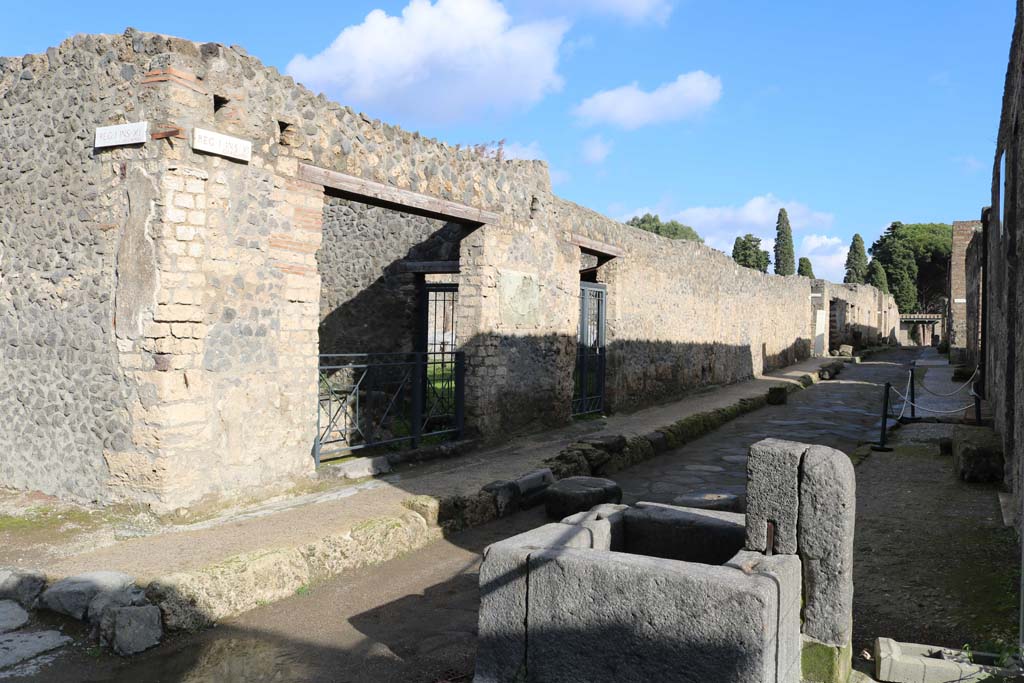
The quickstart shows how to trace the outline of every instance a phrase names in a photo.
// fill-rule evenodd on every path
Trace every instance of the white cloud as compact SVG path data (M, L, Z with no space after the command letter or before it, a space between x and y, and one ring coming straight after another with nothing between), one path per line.
M545 160L545 156L537 141L533 141L527 144L512 142L505 143L503 147L503 158L508 159L535 160Z
M601 135L594 135L584 140L582 146L582 155L585 162L589 164L600 164L605 160L612 150L612 143L606 140Z
M315 56L296 55L288 65L288 73L311 88L324 90L344 103L369 109L380 115L415 115L417 120L450 121L473 116L488 110L500 111L525 107L538 101L547 93L561 89L563 81L557 70L560 47L569 23L560 19L515 24L502 4L496 0L411 0L398 17L377 9L369 13L362 23L344 28L330 46Z
M703 71L695 71L679 75L675 81L663 84L652 91L643 91L636 82L610 90L601 91L587 98L575 108L574 113L584 122L590 124L608 123L627 129L635 129L646 125L683 119L706 111L721 98L722 80Z
M762 238L764 242L774 239L775 227L779 208L786 207L793 230L819 229L824 230L830 229L835 219L832 214L814 210L801 202L781 200L769 192L765 195L755 196L740 206L698 207L687 208L670 216L695 228L710 246L731 252L732 244L736 236L750 233Z
M816 277L823 278L836 282L842 282L845 272L845 263L849 247L847 241L835 236L820 234L808 234L803 237L797 252L797 257L806 257L810 259Z

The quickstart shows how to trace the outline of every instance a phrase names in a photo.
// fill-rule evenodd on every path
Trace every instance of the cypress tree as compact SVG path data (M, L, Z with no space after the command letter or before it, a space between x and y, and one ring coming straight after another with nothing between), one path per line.
M880 262L876 259L872 259L869 266L866 279L866 283L877 288L884 293L888 294L889 290L888 281L885 270Z
M774 245L775 264L774 273L784 276L792 275L796 272L795 263L795 258L791 228L786 209L780 208L777 219L775 247Z
M844 279L845 283L861 284L865 282L868 268L868 261L863 238L858 234L854 234L845 264L846 272Z
M805 257L800 257L797 274L809 278L815 278L813 271L812 264L809 258Z

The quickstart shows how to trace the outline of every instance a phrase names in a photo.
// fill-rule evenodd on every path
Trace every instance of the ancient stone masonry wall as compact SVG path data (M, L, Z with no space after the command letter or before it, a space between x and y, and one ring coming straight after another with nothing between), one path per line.
M403 262L458 261L460 241L472 231L462 225L372 206L360 202L331 197L324 206L323 244L316 257L321 279L320 316L320 353L367 353L406 352L413 351L417 309L416 275L403 268Z
M950 259L947 328L947 337L951 351L956 361L964 354L967 343L967 284L966 255L968 247L977 230L981 229L981 221L955 221L952 226L952 246Z
M0 444L0 485L37 489L73 498L149 503L161 511L194 504L206 497L260 495L311 473L316 420L318 351L403 351L409 346L414 277L402 272L402 261L458 260L460 346L466 355L466 416L469 429L490 437L567 422L572 400L581 268L597 264L577 246L580 238L612 245L620 255L596 269L608 289L609 409L621 410L655 402L707 384L737 381L808 356L813 330L809 279L758 274L699 244L672 241L644 233L553 197L543 162L503 161L386 125L317 96L237 49L127 30L122 36L77 36L45 54L0 62ZM453 224L367 204L303 180L302 163L495 213L497 218L483 226ZM95 127L148 120L150 136L144 144L93 150ZM252 144L248 159L193 150L195 129L213 130Z
M628 409L679 395L698 386L735 382L810 356L810 280L794 276L785 278L763 274L737 265L730 257L698 243L669 240L625 226L574 204L555 199L552 221L564 235L575 234L622 249L627 253L598 268L598 279L608 286L608 398L612 410Z
M973 233L965 254L965 319L964 362L970 366L976 367L979 361L981 345L982 311L982 290L984 277L983 266L984 237L980 230Z
M137 263L152 246L148 234L155 196L153 150L130 148L96 154L91 147L94 127L136 117L139 104L134 91L142 72L107 38L79 36L44 54L0 61L0 486L34 489L78 500L111 501L107 460L134 451L130 414L141 397L133 378L121 368L115 334L115 310L152 305L152 273ZM123 272L126 285L117 289L117 272Z
M1021 313L1020 293L1024 284L1024 275L1019 266L1024 246L1024 216L1020 213L1024 205L1024 139L1020 124L1024 102L1021 75L1024 71L1024 2L1018 0L1016 18L1006 77L993 171L990 209L984 212L984 239L987 255L984 273L984 320L987 328L984 333L984 379L986 396L992 411L996 430L1002 435L1006 462L1006 484L1017 494L1018 506L1023 499L1020 495L1022 481L1017 444L1024 443L1024 385L1019 380L1024 372L1024 353L1019 352L1020 340L1024 338L1024 317ZM1018 526L1024 515L1018 514Z
M884 341L895 341L899 331L899 312L893 297L868 285L831 283L823 280L815 280L815 293L821 292L821 299L829 314L828 330L825 348L833 350L844 344L860 347Z
M3 164L0 251L0 316L3 359L0 442L11 455L0 462L0 484L86 499L143 501L162 509L191 504L208 495L254 494L265 485L278 488L312 468L321 287L316 258L324 213L324 188L297 180L301 162L502 213L496 234L530 218L534 198L550 192L545 166L538 162L501 162L388 126L319 97L237 50L129 30L122 36L79 36L44 54L3 61L0 76ZM461 288L460 330L465 332L472 373L467 392L483 395L505 362L491 336L480 335L481 297L498 288L493 269L484 275L484 238L469 234L460 246L469 273ZM252 142L250 162L192 151L189 139L197 126ZM148 120L153 137L141 145L92 151L92 135L97 126Z

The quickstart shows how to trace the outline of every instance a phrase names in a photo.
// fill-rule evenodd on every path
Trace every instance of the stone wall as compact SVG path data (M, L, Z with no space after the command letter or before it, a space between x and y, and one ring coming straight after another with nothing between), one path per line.
M982 292L984 276L983 262L984 242L983 232L979 230L974 232L965 253L965 317L964 362L970 366L976 367L979 361L981 345L982 329Z
M955 221L952 225L952 244L950 260L948 286L947 336L953 360L959 359L965 354L967 334L967 289L966 252L975 232L981 228L981 221Z
M582 268L600 265L595 276L608 286L609 407L620 411L670 398L700 386L737 381L808 356L813 328L810 279L766 275L738 267L727 256L698 244L668 240L628 227L553 196L545 163L499 160L388 126L314 94L239 50L129 30L122 36L77 36L45 54L0 62L0 180L0 352L0 445L14 456L0 461L0 484L88 500L144 502L162 511L216 497L264 494L312 472L319 352L407 350L416 277L407 270L409 261L458 260L458 330L466 361L466 417L470 430L492 438L567 422L571 405ZM434 213L368 205L298 178L301 163L497 213L497 219L483 226L443 223ZM97 126L149 120L151 137L143 144L94 150L90 140ZM197 126L239 138L253 145L248 161L194 150L190 140ZM617 255L610 260L579 244L606 245Z
M1024 104L1024 84L1021 79L1024 66L1024 0L1018 0L993 165L990 206L982 211L983 232L980 244L976 241L968 247L969 269L981 278L981 306L975 317L983 328L980 332L983 340L978 359L984 396L992 413L995 430L1001 435L1006 465L1005 484L1016 496L1018 532L1024 531L1021 510L1022 471L1018 444L1024 443L1024 385L1017 379L1024 375L1024 355L1019 349L1024 333L1024 318L1020 293L1024 284L1024 275L1019 266L1024 248L1024 136L1020 131Z
M574 234L625 251L599 268L597 279L607 285L608 309L608 403L611 410L627 410L678 396L697 387L734 382L809 357L811 333L811 280L796 276L784 278L740 267L729 257L700 243L667 239L622 224L571 203L556 199L551 219L566 241Z
M899 311L891 294L884 293L869 285L832 283L824 280L815 280L815 294L820 293L821 305L828 313L825 348L834 351L841 345L851 345L858 348L884 342L896 342L899 334Z
M138 105L130 86L142 73L111 51L109 40L80 36L44 54L0 60L0 454L0 486L34 489L79 500L111 501L107 460L133 450L131 413L142 397L132 376L121 367L114 312L124 310L129 300L152 298L152 269L135 263L151 246L146 235L156 189L151 173L152 150L125 148L99 155L90 150L94 127L105 124L114 112L132 112ZM124 274L124 286L116 288L118 271Z
M458 261L460 241L472 231L459 224L368 205L357 201L330 197L324 207L323 243L317 255L317 264L321 279L319 348L321 353L385 353L414 351L417 309L417 275L404 269L403 262Z

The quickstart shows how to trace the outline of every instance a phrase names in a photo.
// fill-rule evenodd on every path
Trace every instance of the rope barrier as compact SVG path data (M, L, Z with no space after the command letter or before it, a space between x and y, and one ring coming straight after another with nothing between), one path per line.
M908 403L911 403L905 398L899 415L894 419L901 420L905 413ZM908 376L907 388L905 390L909 395L911 383L913 379L913 375L911 372ZM902 395L896 389L892 389L893 392L902 397Z
M937 410L925 407L912 402L905 396L895 389L892 389L893 392L907 403L911 404L917 409L936 414L954 414L962 412L968 408L973 407L973 403L969 404L957 409L948 411L944 410Z
M976 369L970 378L962 385L951 393L938 393L931 390L926 387L923 381L917 384L928 393L938 397L951 397L961 392L965 388L969 386L978 375L978 370ZM973 395L973 388L972 393Z

